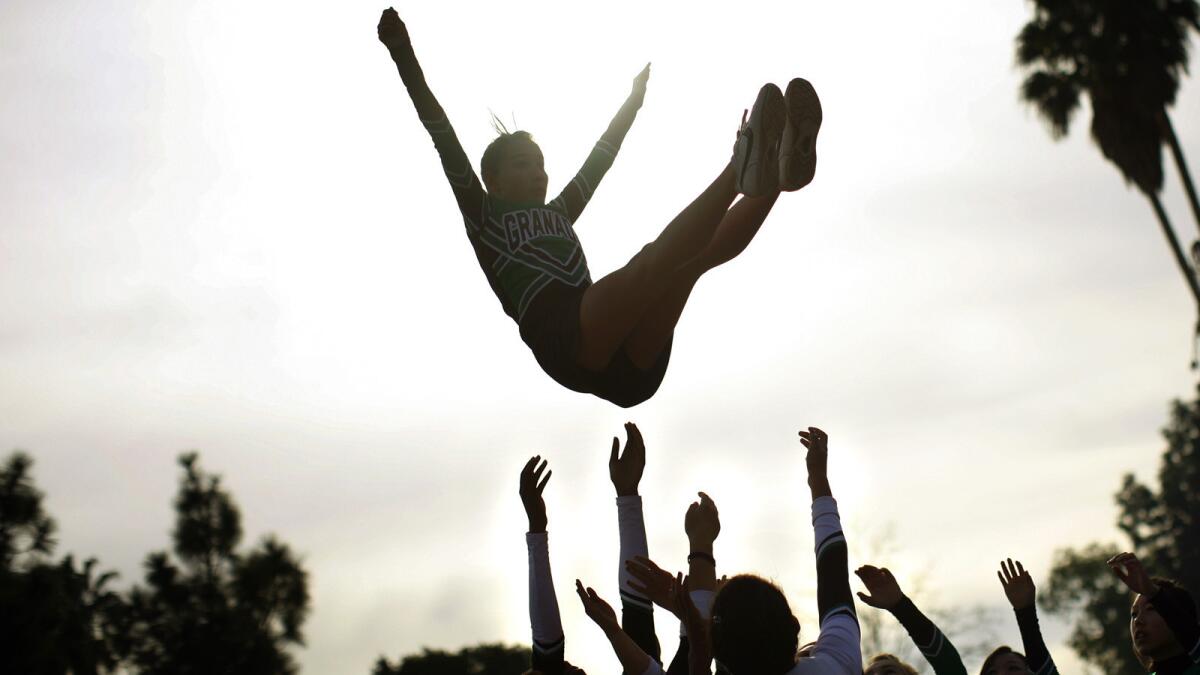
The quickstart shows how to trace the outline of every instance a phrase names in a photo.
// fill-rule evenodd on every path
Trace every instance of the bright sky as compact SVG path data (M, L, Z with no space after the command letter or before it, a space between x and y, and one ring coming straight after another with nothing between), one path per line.
M1018 102L1012 42L1030 9L1016 2L830 3L415 3L399 5L430 83L475 161L491 137L489 109L533 132L544 150L553 191L572 176L647 60L654 64L645 105L615 164L578 226L595 279L622 264L715 176L727 159L740 115L763 82L806 76L825 107L816 182L783 197L748 252L701 282L678 329L671 366L657 397L630 412L560 388L541 373L479 272L432 147L374 30L382 5L361 2L6 2L0 8L0 449L27 448L62 534L59 552L94 557L132 583L147 552L168 546L179 452L199 448L205 468L220 473L242 507L248 544L271 531L303 554L314 604L299 659L305 673L367 673L375 658L490 641L528 642L523 515L516 492L518 470L531 453L547 455L556 474L548 489L552 556L571 660L595 673L614 671L615 659L570 592L577 575L616 601L616 523L605 465L610 438L627 418L640 423L650 451L643 487L652 556L677 567L686 553L681 516L698 488L713 494L723 514L717 556L722 572L757 571L778 578L803 613L804 635L815 636L811 542L798 427L817 424L831 433L832 478L857 563L887 564L904 579L924 572L935 605L1004 603L994 572L1001 557L1019 557L1043 581L1055 548L1115 538L1113 495L1125 470L1154 479L1169 398L1192 396L1190 331L1196 314L1149 206L1089 144L1085 109L1069 139L1055 145L1033 113ZM1200 156L1200 95L1186 79L1172 117L1195 169ZM1196 235L1173 168L1168 166L1166 204L1185 243ZM892 526L898 553L886 560L862 559L867 537ZM1056 658L1068 673L1079 668L1050 624ZM1015 621L996 625L998 639L1019 645ZM675 628L660 612L659 632L670 651Z

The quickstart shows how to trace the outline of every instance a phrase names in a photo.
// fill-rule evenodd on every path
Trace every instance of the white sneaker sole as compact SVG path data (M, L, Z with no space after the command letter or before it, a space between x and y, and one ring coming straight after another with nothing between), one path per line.
M795 78L789 83L785 97L786 121L778 159L779 165L779 189L785 191L795 191L810 183L815 175L816 157L816 140L822 120L822 111L819 99L812 85L802 78Z
M779 189L779 169L778 154L786 120L786 114L783 94L776 85L768 83L761 88L747 123L739 135L734 158L734 166L736 174L738 191L749 196L768 194Z

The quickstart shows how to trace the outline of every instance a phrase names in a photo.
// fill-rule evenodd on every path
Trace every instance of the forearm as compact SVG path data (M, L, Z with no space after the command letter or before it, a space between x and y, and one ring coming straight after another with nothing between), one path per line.
M706 639L689 640L689 651L688 656L689 670L688 668L689 675L711 675L712 671L711 666L712 659L711 652Z
M642 104L640 98L635 94L631 94L613 118L600 139L610 144L615 148L619 148L631 127Z
M620 543L619 582L622 628L652 659L661 660L661 648L654 629L653 606L650 600L632 588L633 577L626 567L627 562L638 556L649 558L641 498L635 491L631 494L620 495L616 498Z
M849 582L846 540L842 532L836 502L827 493L819 496L815 486L812 513L816 554L818 611L820 615L820 631L817 641L816 654L830 663L830 672L845 673L861 673L861 633L855 612Z
M966 675L965 667L955 647L929 618L921 612L909 598L903 597L901 601L889 610L905 629L937 675Z
M646 652L622 629L618 627L604 631L625 673L630 674L637 674L646 673L654 662ZM653 670L662 670L658 667Z
M634 577L626 568L626 563L636 557L648 557L648 547L643 514L641 497L636 494L619 496L616 499L620 543L619 564L619 587L621 596L643 605L649 610L651 606L650 601L641 594L633 590L631 583Z
M564 639L556 596L551 573L548 552L548 536L544 530L540 532L529 532L526 536L529 564L529 613L535 652L552 653L557 650L560 655Z
M1027 662L1030 670L1038 675L1049 675L1057 671L1040 630L1035 604L1014 610L1017 620Z

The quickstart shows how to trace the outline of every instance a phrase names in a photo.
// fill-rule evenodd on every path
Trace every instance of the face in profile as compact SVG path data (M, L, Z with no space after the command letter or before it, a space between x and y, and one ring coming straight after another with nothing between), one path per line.
M540 204L545 203L548 180L544 167L544 159L539 146L531 140L520 139L513 142L506 150L489 182L488 188L493 195L506 201L519 203L532 202Z
M1136 652L1143 657L1159 659L1183 652L1161 616L1144 596L1138 594L1131 608L1130 621L1130 635Z
M1026 675L1029 671L1024 658L1014 653L1006 653L998 656L993 661L983 673L983 675Z

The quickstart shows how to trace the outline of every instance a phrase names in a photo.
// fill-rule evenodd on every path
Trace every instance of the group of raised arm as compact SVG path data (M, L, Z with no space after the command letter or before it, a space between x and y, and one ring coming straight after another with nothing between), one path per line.
M1130 635L1134 652L1148 671L1157 675L1200 675L1200 625L1194 600L1188 592L1171 581L1151 578L1133 553L1122 553L1108 561L1109 567L1136 596L1132 604L1130 618ZM1015 614L1025 654L1003 645L986 656L980 671L980 675L1051 675L1059 672L1042 637L1036 611L1036 589L1031 576L1019 561L1003 560L997 574L1005 594ZM966 675L966 669L955 646L916 606L903 592L889 569L865 565L855 571L868 591L857 594L865 604L889 611L906 630L936 675ZM864 670L865 675L915 675L916 669L888 653L874 657Z
M603 631L626 675L697 675L711 672L714 660L719 671L740 675L915 675L918 670L889 654L876 654L864 668L860 632L849 583L847 547L827 474L827 436L813 426L799 434L805 448L814 535L819 632L815 641L799 645L800 628L780 588L762 577L744 574L718 578L714 546L722 527L715 502L704 491L685 509L684 528L689 544L686 573L668 571L650 559L639 487L646 461L645 445L637 426L627 423L625 448L614 437L608 471L615 491L620 540L618 583L622 617L592 588L576 579L576 592L587 616ZM1171 581L1150 577L1134 554L1124 552L1107 562L1114 573L1136 596L1131 608L1130 633L1133 649L1148 671L1160 675L1200 675L1200 624L1192 595ZM549 567L545 505L541 495L551 475L544 460L533 456L522 470L520 492L528 518L530 617L533 634L533 674L581 673L564 661L564 638ZM953 642L911 601L889 569L865 564L854 571L866 589L856 595L865 605L888 611L903 626L936 675L966 675L967 670ZM1032 577L1019 560L1002 560L997 576L1017 621L1024 653L1002 646L989 653L980 670L981 675L1052 675L1058 672L1040 631L1036 608L1036 590ZM665 672L652 618L655 604L680 620L679 645Z
M652 675L664 672L660 644L653 628L653 606L658 604L680 620L680 645L665 672L674 675L711 673L714 656L727 672L748 674L765 653L780 666L779 673L827 673L849 675L861 673L858 625L849 585L846 545L826 473L826 434L814 427L799 433L806 448L815 537L820 633L813 647L802 654L796 649L800 623L792 616L780 589L764 579L747 575L718 579L713 548L721 527L716 503L703 491L685 512L684 529L690 545L687 574L668 572L649 558L639 485L645 465L645 445L636 425L626 424L627 441L623 450L615 437L609 459L609 472L616 495L620 543L618 579L622 618L596 590L577 579L574 588L586 614L603 631L626 675ZM545 461L538 455L528 461L521 472L520 493L528 519L530 619L533 637L532 673L551 674L579 671L564 660L565 643L549 563L546 509L542 494L551 474Z

